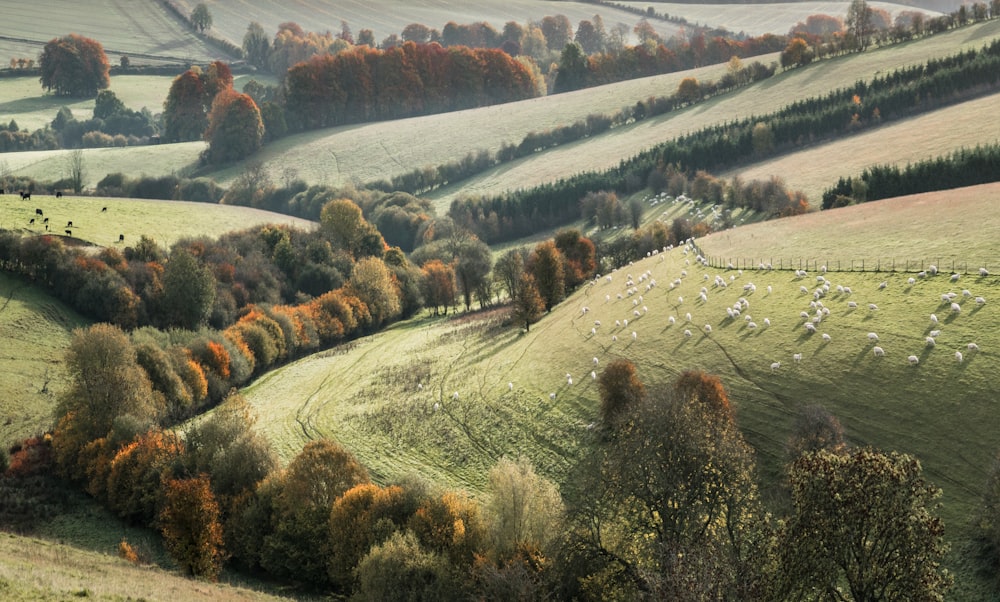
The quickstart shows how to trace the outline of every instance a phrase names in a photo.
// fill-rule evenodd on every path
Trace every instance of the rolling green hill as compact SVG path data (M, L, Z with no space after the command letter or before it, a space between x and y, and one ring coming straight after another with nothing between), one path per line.
M452 486L481 492L487 470L502 455L527 454L541 471L559 482L578 456L596 416L598 393L590 372L619 357L634 361L648 386L668 384L684 369L699 369L720 375L738 411L738 422L758 452L764 481L773 495L785 457L783 449L797 414L808 405L821 404L842 420L851 443L907 452L919 457L930 480L945 489L941 511L957 551L969 533L982 485L1000 442L995 422L998 387L995 378L995 355L1000 352L1000 332L995 327L1000 284L996 276L978 277L978 259L993 242L998 218L973 201L1000 194L996 186L841 209L835 212L758 224L710 236L699 242L708 255L741 249L740 242L761 240L776 256L808 258L814 249L836 244L842 253L861 258L878 251L873 232L899 241L894 251L921 257L924 242L941 238L955 242L950 256L934 246L947 270L951 260L967 263L972 271L951 284L948 273L917 279L916 274L860 272L826 273L832 288L821 300L830 312L810 335L799 312L812 314L818 271L801 278L790 272L705 268L680 249L647 258L579 290L525 334L502 324L502 310L478 316L410 321L346 347L311 356L265 376L245 392L260 414L259 424L288 459L309 439L330 436L352 449L380 482L415 471ZM750 307L733 320L725 310L745 296ZM940 294L957 292L960 314L941 304ZM875 357L867 333L876 332L886 356ZM964 288L986 299L985 306L961 295ZM932 329L940 329L935 348L924 342ZM713 284L717 274L729 285L724 289ZM837 293L836 285L850 287L854 294ZM707 288L707 301L698 301L700 287ZM747 314L759 327L748 327Z

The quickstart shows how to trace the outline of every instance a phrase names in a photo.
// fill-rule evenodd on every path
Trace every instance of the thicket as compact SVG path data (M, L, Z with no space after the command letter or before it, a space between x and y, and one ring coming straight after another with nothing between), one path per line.
M995 41L978 50L970 50L875 77L869 82L860 81L848 88L835 90L825 96L798 101L781 110L766 116L748 118L734 123L714 126L666 142L644 151L603 172L588 172L531 189L514 191L493 198L462 198L454 200L448 212L454 220L491 242L508 241L563 224L576 216L576 207L587 192L602 190L630 193L640 189L657 166L674 165L685 171L721 169L752 158L759 159L822 139L845 134L963 99L995 88L1000 77L1000 41Z
M983 184L1000 180L1000 145L985 145L970 149L964 148L944 156L908 164L902 168L897 165L878 165L867 168L857 177L841 177L836 185L824 191L822 198L822 209L828 209L858 202L872 201L926 192Z

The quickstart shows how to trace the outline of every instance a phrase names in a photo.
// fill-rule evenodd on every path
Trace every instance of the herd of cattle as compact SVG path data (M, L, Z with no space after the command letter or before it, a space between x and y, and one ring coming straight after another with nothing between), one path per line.
M45 226L45 231L48 232L50 227L50 222L49 217L46 217L42 208L35 208L35 217L31 218L28 223L29 227L36 224L36 220L41 220L38 222ZM31 191L11 191L11 194L19 194L22 200L31 200ZM72 236L73 221L68 220L64 231L66 236ZM61 199L63 195L62 191L55 191L54 196ZM118 241L120 243L124 242L124 234L119 234ZM4 195L7 191L0 187L0 195ZM106 206L101 209L101 213L106 213L108 208Z

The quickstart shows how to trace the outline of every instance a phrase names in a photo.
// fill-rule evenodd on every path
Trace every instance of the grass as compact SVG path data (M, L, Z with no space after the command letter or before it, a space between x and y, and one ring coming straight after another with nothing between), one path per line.
M838 178L844 176L858 176L868 165L889 163L903 166L926 159L946 155L963 147L972 148L979 144L994 144L1000 137L1000 125L993 121L970 118L990 110L1000 102L1000 94L993 94L885 125L862 133L815 145L800 151L718 174L727 178L737 174L746 180L766 179L774 175L780 175L792 189L803 190L816 208L820 205L823 191L837 183Z
M9 601L66 600L77 598L95 598L103 600L195 600L230 601L287 599L232 585L212 583L185 578L176 573L148 566L136 566L111 555L82 550L48 540L24 537L7 533L0 533L0 596Z
M68 195L58 198L48 195L33 195L31 201L22 201L16 196L6 195L0 204L0 227L21 231L26 234L45 235L45 227L34 211L39 207L50 220L50 232L61 237L68 228L72 232L71 241L104 246L125 246L135 244L142 234L152 238L162 247L167 248L181 238L203 236L216 237L227 232L269 223L293 225L302 228L311 228L315 224L307 220L247 207L190 202L98 197L75 197ZM125 235L124 245L118 242L120 233ZM29 224L30 219L35 219L35 224ZM65 226L71 220L73 227Z
M846 16L848 3L832 1L805 1L792 3L712 4L697 4L662 2L623 2L624 5L642 9L652 6L660 14L664 13L685 18L688 22L713 27L723 27L732 32L743 32L749 35L758 36L766 33L785 34L799 22L804 22L809 15L822 14L843 18ZM937 16L939 13L900 3L882 2L868 2L869 7L888 10L893 16L904 10L914 10Z
M251 19L261 23L267 35L274 35L279 24L288 21L297 22L307 31L340 33L342 21L346 21L356 37L360 29L371 29L379 42L391 34L399 34L410 23L421 23L440 32L449 21L461 24L487 21L499 32L508 20L524 24L530 21L540 21L544 16L561 14L567 16L574 29L581 20L592 18L595 13L600 13L608 29L620 22L626 23L630 31L639 20L639 16L623 10L577 2L562 2L557 5L529 0L489 0L473 3L445 3L432 0L420 0L403 4L389 0L375 0L363 3L345 3L334 0L304 0L294 3L276 3L265 0L217 0L210 5L214 22L213 33L240 45ZM679 30L676 25L653 19L652 24L663 37L668 38ZM176 0L176 4L189 12L197 4L197 0Z
M0 54L5 64L11 56L37 59L45 43L54 38L71 33L80 33L101 42L110 60L116 64L121 53L131 55L133 64L206 62L218 57L219 51L201 41L184 25L158 2L138 3L123 3L112 0L97 0L71 5L55 0L39 0L29 4L23 3L4 7L4 37L0 39ZM145 58L136 55L152 55Z
M68 347L71 329L85 324L85 320L66 306L22 281L0 273L0 338L3 342L0 351L0 411L4 419L0 427L0 444L5 449L15 442L51 428L56 398L69 384L63 366L64 351Z
M720 375L738 411L738 422L758 453L762 477L772 501L783 500L778 484L785 459L784 445L802 408L820 403L841 419L851 443L911 453L921 460L928 479L944 489L941 511L955 551L948 564L958 571L963 593L979 587L964 554L983 483L1000 444L996 428L995 361L1000 349L1000 330L996 329L1000 279L969 274L953 285L944 274L907 285L908 274L846 272L827 274L831 281L854 289L851 297L832 291L822 300L831 312L818 329L831 335L830 343L806 332L799 311L814 311L799 287L816 288L815 275L799 279L790 271L756 272L702 268L679 249L638 262L575 293L525 334L502 324L502 310L477 317L414 320L341 349L309 357L265 376L245 392L260 414L259 424L288 460L311 438L333 437L354 451L380 482L416 471L435 481L480 494L488 468L501 456L528 455L542 472L559 481L591 441L588 426L596 419L597 389L589 374L596 356L601 366L618 357L634 361L648 386L668 384L684 369L699 369ZM887 204L875 232L892 223L900 240L910 240L913 252L958 228L964 236L952 255L973 264L977 253L993 244L1000 217L944 194L934 198ZM816 216L753 225L704 239L705 253L740 247L741 241L766 240L783 256L806 255L814 241L837 240L844 253L863 256L872 245L863 230L850 235L854 224L873 220L879 202L831 213L845 233L839 237ZM982 308L961 296L962 314L952 314L940 301L940 293L965 288L989 300ZM750 301L749 313L762 327L751 331L742 318L729 319L724 311L743 295ZM937 347L926 348L931 312L939 316ZM947 211L951 222L932 233L920 226ZM875 358L866 333L877 332L886 357ZM725 290L712 285L718 273L731 283ZM701 286L708 288L708 302L695 301ZM640 293L627 296L629 273ZM657 285L648 291L642 274L652 275ZM743 292L743 284L755 283L756 293ZM905 359L912 353L921 361L914 367ZM965 353L964 363L955 362L956 349ZM969 342L977 342L981 351L968 351ZM848 308L849 298L861 304L859 309Z

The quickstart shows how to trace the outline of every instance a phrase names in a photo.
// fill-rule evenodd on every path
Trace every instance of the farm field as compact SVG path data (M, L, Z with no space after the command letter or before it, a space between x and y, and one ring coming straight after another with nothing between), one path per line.
M0 592L5 600L16 601L43 600L66 600L95 597L102 600L197 600L230 602L260 600L286 600L281 598L249 589L191 579L153 567L136 566L110 555L87 551L46 540L23 537L7 533L0 533Z
M783 156L717 174L726 178L738 175L746 180L766 179L774 175L782 177L791 188L804 191L813 205L819 208L824 190L834 185L841 176L858 176L867 166L890 163L903 166L907 164L948 154L961 148L972 148L981 144L994 144L1000 141L1000 125L992 120L973 119L974 115L984 115L1000 102L1000 94L993 94L895 122L851 136L820 144Z
M822 95L834 89L873 77L877 73L924 62L931 57L951 55L963 48L978 48L1000 34L1000 22L993 21L970 28L952 31L942 35L862 54L835 58L785 72L732 94L721 96L677 112L659 116L591 138L551 149L537 155L501 165L480 175L430 194L439 211L446 209L453 198L463 195L493 195L514 189L534 186L583 171L607 169L618 164L621 159L668 139L720 123L773 112L797 100ZM873 162L878 162L876 147L871 149ZM979 121L975 115L965 115L969 120ZM665 88L664 93L674 92L672 88Z
M995 214L1000 198L1000 182L863 203L856 206L809 213L791 218L757 223L750 227L732 229L712 234L698 243L707 257L758 259L775 264L781 259L786 267L792 261L797 269L799 260L835 267L838 263L846 270L853 260L857 269L863 261L870 272L876 264L887 270L893 264L902 271L910 261L910 271L919 271L934 263L943 270L952 268L977 273L979 267L987 267L990 271L1000 273L1000 249L995 242L1000 239L1000 223Z
M25 57L37 60L43 46L51 39L72 33L81 33L102 43L111 63L116 64L122 54L128 54L134 64L148 64L204 62L220 58L232 60L217 49L201 41L181 22L158 2L133 3L116 0L94 0L77 4L69 4L55 0L38 0L30 3L14 3L5 5L3 10L4 30L0 40L0 56L5 64L11 57Z
M0 196L0 227L36 234L45 234L45 228L35 210L40 208L50 219L51 234L62 236L69 228L75 241L102 246L124 246L135 244L143 234L151 238L166 249L180 238L203 236L216 237L227 232L269 223L293 225L302 228L312 228L314 223L303 219L247 207L192 202L118 198L33 195L31 201L22 201L14 195ZM125 235L124 245L118 242L120 233ZM73 226L65 226L72 220ZM34 218L36 223L28 224Z
M31 285L5 274L0 274L0 338L3 342L0 352L0 412L4 417L0 430L0 443L5 449L14 443L52 427L56 397L69 385L63 364L65 351L68 347L72 329L87 324L85 320L70 308Z
M729 4L712 4L653 2L627 2L620 4L644 10L651 5L657 13L686 18L689 23L716 28L724 28L732 32L756 36L768 33L783 35L799 22L804 22L809 15L820 14L844 18L850 3L841 1L814 1L775 3ZM904 4L874 1L867 4L873 8L887 10L894 18L900 11L915 10L936 16L940 14Z
M860 272L827 273L832 290L821 300L830 311L812 335L803 327L802 310L814 315L812 291L819 286L814 273L800 279L791 271L758 272L703 268L678 249L636 263L575 293L524 334L502 325L499 315L411 321L341 349L315 355L271 373L245 391L260 415L259 424L287 460L309 439L328 436L351 448L379 482L416 472L448 485L481 492L487 470L500 456L527 454L541 472L559 481L590 439L599 395L590 372L619 357L635 361L646 386L666 385L687 369L701 369L721 376L738 412L738 422L756 449L768 495L781 499L775 488L785 459L784 445L800 410L819 403L841 419L851 443L909 452L920 459L929 480L945 489L941 509L956 555L971 529L971 518L1000 439L994 425L1000 388L995 379L996 353L1000 352L1000 332L995 328L1000 279L968 274L952 285L946 273L906 283L911 274ZM999 219L977 210L955 210L950 196L942 195L922 203L899 202L879 223L893 225L900 239L932 240L920 224L946 210L955 215L953 226L964 231L972 251L991 245ZM745 239L786 240L772 251L783 256L808 256L813 240L834 239L821 222L787 220L747 226L738 234ZM878 209L874 203L833 214L842 223L853 224ZM745 296L757 330L741 317L728 318L725 310ZM871 242L862 234L844 237L845 252L863 256ZM703 239L705 253L715 253L725 241L726 232ZM941 304L940 294L954 289L961 313ZM876 332L885 357L874 357L868 332ZM960 294L965 287L988 301L983 306ZM935 348L924 342L932 329L940 329ZM629 274L640 292L627 296ZM712 285L716 274L726 279L727 289ZM967 258L963 244L952 255L957 261ZM835 284L852 288L853 294L836 293ZM696 300L704 285L708 301ZM935 327L928 318L934 312L940 321Z
M461 24L487 21L499 32L508 20L524 24L530 21L539 21L545 16L562 14L568 18L574 29L580 21L601 14L608 31L620 21L628 26L629 33L641 17L624 10L580 2L560 2L556 4L534 0L489 0L472 3L457 3L440 0L420 0L403 4L389 0L375 0L368 2L339 2L335 0L303 0L293 3L276 3L263 0L217 0L210 5L214 21L213 32L239 45L251 20L259 22L270 36L282 22L297 22L306 31L340 33L342 21L346 21L355 36L362 29L371 29L377 42L394 33L399 34L408 24L421 23L440 32L449 21ZM650 20L662 37L668 38L678 31L678 26L659 20ZM172 0L184 12L189 13L198 2L194 0Z

